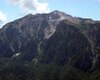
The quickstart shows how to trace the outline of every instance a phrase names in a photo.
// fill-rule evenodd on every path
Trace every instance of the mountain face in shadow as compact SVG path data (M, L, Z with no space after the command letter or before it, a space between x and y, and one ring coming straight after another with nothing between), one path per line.
M99 67L100 67L100 39L100 23L99 21L95 21L91 19L85 19L77 17L74 17L63 12L57 11L57 10L47 14L38 14L34 15L30 14L25 16L25 17L18 19L3 26L0 30L0 80L99 80L100 71Z

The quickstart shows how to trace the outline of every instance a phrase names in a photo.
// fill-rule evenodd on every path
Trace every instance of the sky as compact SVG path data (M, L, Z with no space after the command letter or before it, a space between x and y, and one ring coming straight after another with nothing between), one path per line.
M11 21L15 20L24 16L31 13L31 14L42 13L47 13L51 12L55 10L58 10L64 12L73 16L85 18L90 18L94 20L100 20L100 0L0 0L0 27L1 27L7 23Z

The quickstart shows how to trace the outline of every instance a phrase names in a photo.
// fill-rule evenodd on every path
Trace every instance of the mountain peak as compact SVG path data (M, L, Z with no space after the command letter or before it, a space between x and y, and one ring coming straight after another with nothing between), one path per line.
M58 11L60 10L55 10L50 13L64 13L60 11Z
M34 14L29 14L27 15L23 17L32 17L33 15Z
M61 11L56 10L54 11L53 11L49 14L55 14L60 16L61 15L65 16L63 15L69 15Z
M100 22L93 24L89 24L94 22L90 19L77 18L71 16L63 12L61 12L57 10L56 10L52 12L47 14L48 13L38 14L38 13L33 15L29 14L22 18L16 20L7 24L2 28L0 30L0 80L8 80L12 79L13 80L46 80L77 80L100 80ZM76 74L78 73L79 75Z

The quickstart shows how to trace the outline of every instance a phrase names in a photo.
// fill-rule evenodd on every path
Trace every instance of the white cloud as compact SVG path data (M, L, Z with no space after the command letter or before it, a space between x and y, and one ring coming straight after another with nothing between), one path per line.
M48 13L50 9L49 10L48 3L42 3L37 0L8 0L11 4L18 5L21 9L23 11L27 13L27 12L30 13L34 13L32 14L37 13Z
M0 27L6 23L7 22L7 18L5 14L1 11L0 12Z
M7 1L11 4L15 4L21 0L9 0Z

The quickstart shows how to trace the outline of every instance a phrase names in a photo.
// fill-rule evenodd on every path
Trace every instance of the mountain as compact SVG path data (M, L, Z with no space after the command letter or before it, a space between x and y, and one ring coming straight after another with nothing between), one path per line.
M100 68L99 70L100 64L100 21L95 21L91 19L87 19L78 17L74 17L61 11L56 10L52 12L47 14L46 13L33 15L31 14L27 15L24 17L8 23L1 28L0 31L0 80L100 80Z

